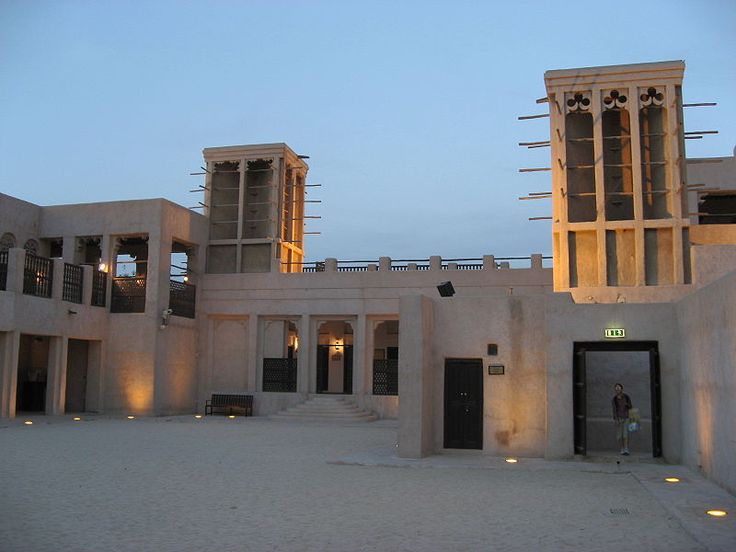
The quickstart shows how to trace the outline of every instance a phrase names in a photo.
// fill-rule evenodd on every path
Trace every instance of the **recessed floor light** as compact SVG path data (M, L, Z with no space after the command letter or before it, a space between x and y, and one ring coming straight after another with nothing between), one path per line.
M23 424L28 425L33 425L33 421L29 420L27 420L23 422L25 423Z
M197 414L193 416L195 417L193 418L197 419L201 419L202 417L202 415Z
M234 415L229 415L228 418L230 419L234 419L237 417Z
M131 420L135 419L135 416L130 415L126 417L128 418L127 419Z
M506 463L518 463L518 459L511 457L507 458L505 460Z
M669 483L679 483L681 480L679 478L675 477L669 477L665 478L665 481Z
M73 421L81 421L81 417L75 417L74 416Z
M728 515L728 513L727 512L723 510L713 509L714 510L710 510L706 511L707 514L714 517L724 517Z

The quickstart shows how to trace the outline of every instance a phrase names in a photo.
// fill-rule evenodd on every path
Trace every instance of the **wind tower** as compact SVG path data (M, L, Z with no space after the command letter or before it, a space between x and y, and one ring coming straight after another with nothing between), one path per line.
M549 105L553 215L554 291L571 291L577 302L647 302L691 282L683 120L681 87L685 65L682 61L665 62L547 71L545 81Z
M203 152L205 164L204 213L209 219L209 240L207 248L207 273L300 272L304 254L304 218L319 218L305 216L306 176L309 168L305 161L284 143L206 148Z

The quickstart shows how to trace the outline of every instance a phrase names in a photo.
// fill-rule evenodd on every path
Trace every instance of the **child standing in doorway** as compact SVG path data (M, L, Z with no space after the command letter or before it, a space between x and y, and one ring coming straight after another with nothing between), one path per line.
M628 448L628 424L629 412L632 407L631 399L627 394L623 393L623 385L617 382L614 387L615 394L612 400L613 419L616 425L616 434L620 449L621 454L627 456L630 454Z

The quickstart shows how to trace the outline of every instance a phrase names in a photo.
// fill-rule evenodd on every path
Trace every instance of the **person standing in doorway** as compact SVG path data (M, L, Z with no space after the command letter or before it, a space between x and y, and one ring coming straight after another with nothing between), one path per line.
M612 400L613 419L616 425L616 434L620 449L621 455L629 456L628 443L628 424L629 412L632 407L631 398L623 392L623 385L617 382L614 387L615 394Z

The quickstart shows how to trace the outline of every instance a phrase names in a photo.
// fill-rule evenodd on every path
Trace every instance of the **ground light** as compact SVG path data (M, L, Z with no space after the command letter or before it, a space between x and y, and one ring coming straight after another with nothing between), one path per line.
M237 417L234 415L229 415L228 418L230 419L234 419Z
M25 423L23 424L28 425L33 425L33 421L29 420L27 420L23 422Z
M669 483L679 483L680 481L680 479L676 477L668 477L664 479L664 480Z
M723 510L714 509L706 511L707 514L713 517L724 517L728 515L728 513Z
M135 416L129 415L127 417L128 420L132 420L135 419Z
M81 417L75 417L74 416L73 421L81 421Z
M197 414L193 416L195 417L193 418L197 419L201 419L202 417L202 415Z
M513 464L518 463L518 459L517 458L509 457L510 458L506 458L505 461L507 463Z

